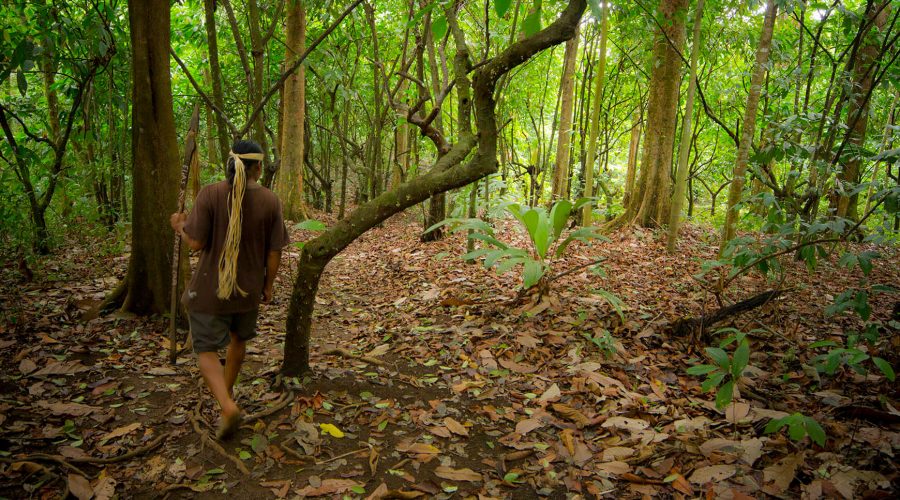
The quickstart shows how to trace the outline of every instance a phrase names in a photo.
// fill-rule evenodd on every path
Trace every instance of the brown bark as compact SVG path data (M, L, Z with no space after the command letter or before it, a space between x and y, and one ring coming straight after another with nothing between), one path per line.
M735 228L738 215L737 205L740 201L743 188L751 144L755 132L757 109L761 90L766 71L765 67L768 61L777 9L774 0L768 0L760 40L757 50L747 103L745 110L740 141L728 195L726 217L722 232L719 253L723 252L727 244L735 235Z
M872 22L875 28L867 33L865 41L859 51L852 71L850 95L846 126L851 130L848 142L850 147L840 173L837 178L840 185L839 194L831 203L836 216L858 220L858 192L847 196L846 192L853 190L860 181L860 149L864 147L868 122L869 108L869 95L872 91L875 75L875 67L879 64L880 48L877 33L881 31L887 21L890 10L890 4L883 8L879 6L870 9L869 17L862 22Z
M224 96L222 86L222 77L218 51L217 31L215 17L216 0L204 0L205 25L207 36L209 63L209 71L213 92L213 101L220 110L224 111ZM222 115L216 114L216 128L219 151L219 158L226 159L230 149L229 132ZM211 134L212 126L207 118L208 133ZM211 163L213 156L211 150L209 155ZM218 167L224 171L224 160L223 165Z
M637 159L641 136L641 131L643 122L640 109L636 109L632 116L632 125L626 171L626 178L624 190L623 205L628 206L633 193L634 187L635 173L637 169Z
M560 85L561 105L556 156L556 160L551 185L551 203L561 199L567 199L569 195L569 162L571 137L573 129L574 81L575 62L577 58L579 35L576 28L576 34L566 42L564 59L563 72Z
M167 216L176 210L179 178L179 162L172 103L169 60L170 22L168 0L130 0L128 4L131 37L133 86L132 99L133 204L132 213L132 253L129 261L123 310L142 314L161 313L167 311L170 292L168 279L170 275L173 246L164 244L173 237Z
M318 237L308 242L302 250L287 320L283 372L291 376L309 370L309 337L316 292L321 275L330 260L358 237L387 218L424 200L435 193L461 187L497 171L497 127L494 112L494 89L499 78L537 53L572 36L585 8L585 0L570 0L568 6L556 21L540 32L516 43L498 55L488 60L474 72L472 80L473 102L460 104L474 106L476 134L463 133L452 149L437 162L429 172L384 193L359 207L349 216ZM467 162L462 163L476 145L476 151Z
M305 71L303 65L285 81L284 91L282 123L283 129L283 138L280 147L280 165L274 190L282 201L285 219L299 221L308 217L303 197L304 187L303 165L305 142L304 138L305 110ZM304 52L306 25L304 3L298 0L289 7L287 19L287 60L291 60Z
M639 175L625 212L626 219L645 227L655 227L667 221L670 204L671 174L676 125L676 117L679 100L680 73L682 61L678 51L683 47L685 36L684 11L687 6L687 0L661 0L658 11L661 15L660 26L654 37L653 64L649 86L649 95L646 130Z

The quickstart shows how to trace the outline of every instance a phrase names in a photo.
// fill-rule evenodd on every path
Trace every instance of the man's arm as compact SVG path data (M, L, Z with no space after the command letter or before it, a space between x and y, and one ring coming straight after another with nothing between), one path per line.
M170 224L174 231L181 237L184 242L186 242L190 249L194 251L202 250L205 246L205 242L198 241L193 239L183 230L186 223L187 215L186 213L173 213L170 217Z
M267 303L271 302L273 294L274 281L281 261L281 250L275 250L268 253L266 261L266 274L262 302Z

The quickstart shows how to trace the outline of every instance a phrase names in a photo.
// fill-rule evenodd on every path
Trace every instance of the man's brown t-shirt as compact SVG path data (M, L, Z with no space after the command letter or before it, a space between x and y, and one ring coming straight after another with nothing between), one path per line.
M253 311L259 304L265 279L267 254L271 251L281 250L290 240L284 223L281 203L275 194L265 187L255 184L246 188L242 208L242 224L240 246L237 264L237 286L248 294L242 297L236 290L230 299L220 300L216 294L218 283L218 265L223 249L228 226L230 204L228 200L232 187L226 180L205 187L199 192L193 209L183 229L191 239L204 243L198 265L182 298L182 303L192 312L220 315Z

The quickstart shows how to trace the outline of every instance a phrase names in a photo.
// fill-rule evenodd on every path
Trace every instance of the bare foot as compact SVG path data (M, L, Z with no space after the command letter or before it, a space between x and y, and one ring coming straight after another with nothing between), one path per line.
M216 436L220 440L226 439L232 436L239 428L241 421L241 413L239 408L235 405L227 410L223 410L219 427Z

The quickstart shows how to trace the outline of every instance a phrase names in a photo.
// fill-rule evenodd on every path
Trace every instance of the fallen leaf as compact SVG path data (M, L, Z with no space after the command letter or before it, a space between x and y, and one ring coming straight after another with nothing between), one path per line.
M628 418L626 417L615 416L607 419L601 426L605 428L612 428L628 430L631 432L636 432L649 428L649 424L646 420Z
M322 431L328 434L333 437L338 438L343 438L345 434L338 428L334 425L329 423L320 423L319 426Z
M36 406L50 410L55 415L83 416L98 410L99 408L86 405L79 403L63 403L59 402L55 403L51 403L44 401L39 401Z
M94 493L89 481L84 477L75 473L68 473L68 486L69 492L79 500L89 500L93 497Z
M308 486L294 492L303 497L303 496L314 497L342 493L349 490L354 487L361 486L358 482L346 479L324 479L318 487Z
M94 500L111 500L115 495L115 490L117 483L116 479L106 476L99 480L93 489Z
M516 425L515 432L521 435L524 435L533 430L541 427L545 424L538 419L534 418L530 418L519 421Z
M699 447L702 454L708 458L714 454L733 454L741 460L751 466L762 456L762 450L763 444L760 439L755 438L739 441L720 438L709 439Z
M713 465L696 469L690 477L690 482L697 484L705 484L709 482L719 482L731 477L736 474L737 470L734 465Z
M440 450L437 448L435 446L423 443L416 443L409 445L405 445L402 443L397 446L397 450L402 452L420 455L427 454L439 454Z
M260 486L267 488L278 498L285 498L290 488L291 480L274 480L272 481L264 481L260 483Z
M378 357L383 355L387 353L390 348L390 344L381 344L370 351L364 356L369 357Z
M37 369L37 365L29 358L23 358L19 364L19 371L23 374L21 375L26 375L32 372Z
M595 466L598 470L606 472L610 474L619 475L630 472L631 467L628 463L620 461L610 461L608 462L601 463Z
M463 425L454 419L450 417L446 417L443 422L446 427L453 433L462 436L469 436L468 429Z
M69 375L89 370L89 367L82 365L80 361L75 360L73 361L51 363L36 372L31 373L29 376L34 377L53 375Z
M740 423L747 418L750 413L751 408L749 404L736 402L729 405L726 409L726 420L730 423L735 424Z
M634 449L629 447L613 446L614 447L604 448L602 455L602 460L606 462L619 460L625 458L631 457L635 453Z
M580 411L568 405L561 403L553 403L551 408L565 418L575 423L578 428L582 428L590 423L590 420Z
M559 400L561 396L561 392L557 384L553 383L538 399L539 401L545 403Z
M444 466L437 466L434 471L435 475L443 479L458 481L481 482L483 479L482 475L468 468L456 469Z
M764 482L763 491L774 496L779 496L786 491L795 477L797 469L804 459L804 454L791 454L781 458L778 462L767 467L763 471L763 476Z
M177 375L177 371L171 368L167 367L154 367L149 369L147 373L151 375L160 376L170 376Z
M134 422L134 423L119 427L110 432L105 435L100 439L100 443L102 444L110 440L127 434L141 427L142 424L139 422Z

